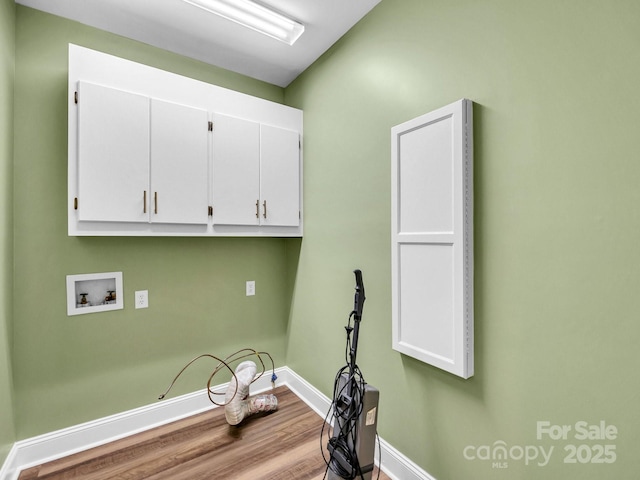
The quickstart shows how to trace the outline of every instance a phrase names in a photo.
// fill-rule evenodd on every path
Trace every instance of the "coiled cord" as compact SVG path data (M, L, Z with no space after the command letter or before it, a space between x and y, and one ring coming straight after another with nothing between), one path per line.
M163 400L173 387L178 379L186 369L198 360L202 358L211 358L219 362L211 374L207 382L207 392L209 400L214 404L218 406L225 406L228 402L219 403L212 397L215 395L225 395L225 392L217 392L212 389L211 384L213 379L218 372L224 368L228 369L231 374L236 381L235 383L236 387L233 395L229 402L234 398L237 393L238 384L236 374L229 364L252 356L256 356L262 368L262 372L253 379L251 383L255 382L265 373L266 369L264 362L261 355L267 356L271 362L272 372L271 380L273 388L275 386L276 374L273 360L269 353L265 352L259 352L253 349L248 348L244 348L222 359L210 354L203 354L196 357L189 361L179 372L174 378L165 392L158 397L159 400Z

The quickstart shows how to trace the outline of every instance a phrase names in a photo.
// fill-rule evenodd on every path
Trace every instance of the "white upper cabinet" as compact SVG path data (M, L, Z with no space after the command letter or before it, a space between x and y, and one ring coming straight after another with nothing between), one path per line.
M140 222L149 220L144 205L144 191L148 190L149 176L149 99L144 96L80 81L78 88L78 118L78 218L82 221Z
M300 147L299 134L294 131L215 113L213 124L214 135L213 160L214 183L213 222L217 225L239 225L284 226L297 227L300 223Z
M85 82L78 82L78 210L80 221L120 222L153 222L179 224L206 224L208 220L208 116L207 111Z
M152 222L179 224L207 224L209 216L208 209L209 204L208 175L208 114L206 110L194 108L174 103L151 99L151 179L149 201L150 218Z
M69 236L260 236L301 237L303 229L301 136L303 124L300 110L74 45L69 45L68 109L68 208Z

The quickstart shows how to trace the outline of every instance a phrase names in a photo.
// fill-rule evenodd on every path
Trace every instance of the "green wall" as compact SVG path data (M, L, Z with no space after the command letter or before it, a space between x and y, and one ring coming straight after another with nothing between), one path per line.
M362 268L367 295L357 360L368 381L380 389L379 434L439 480L482 479L569 479L636 478L640 463L636 448L640 441L638 345L640 341L640 166L637 143L640 120L640 3L625 1L385 0L286 90L286 103L305 110L305 236L294 272L296 276L286 364L330 396L334 372L344 363L344 326L353 301L353 268ZM391 350L390 219L390 127L464 97L475 101L475 376L466 381ZM571 448L583 444L581 459L598 458L598 445L612 445L617 458L610 464L563 463ZM575 423L614 425L618 432L616 439L576 440ZM565 440L536 435L538 421L573 426ZM505 469L476 457L503 441L509 450ZM540 457L526 466L515 447L536 447ZM545 467L539 448L554 452Z
M10 340L11 336L12 294L12 282L13 268L12 253L13 241L12 222L13 204L12 200L13 150L13 98L15 63L15 3L11 0L1 0L0 5L0 465L2 464L15 439L13 408L13 391Z
M80 238L67 236L67 92L68 42L77 44L275 101L283 101L283 89L18 5L16 29L15 135L15 273L13 351L17 437L21 439L154 402L185 363L200 353L210 353L223 357L245 346L270 352L279 366L284 364L289 303L287 285L287 245L283 239L165 238ZM66 274L123 271L124 310L68 317L66 313ZM202 361L179 383L174 395L204 388L214 363ZM149 309L137 310L133 307L134 290L149 289ZM245 297L246 280L256 280L256 297ZM215 384L228 381L221 376Z

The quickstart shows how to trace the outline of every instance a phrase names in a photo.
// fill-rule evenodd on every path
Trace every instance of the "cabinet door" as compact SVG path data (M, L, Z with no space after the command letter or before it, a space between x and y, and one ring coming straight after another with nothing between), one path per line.
M259 180L259 130L260 126L258 123L220 114L214 114L213 163L213 224L228 225L258 225Z
M208 224L208 182L209 178L208 165L208 112L204 110L159 100L151 99L151 193L148 198L151 222L181 224Z
M391 237L393 349L462 377L469 378L474 372L473 349L473 122L471 101L464 99L391 128L391 156L392 162L391 181Z
M293 131L271 126L261 125L260 136L260 180L261 208L260 219L261 225L282 226L298 226L300 222L300 166L299 162L300 154L299 133Z
M147 221L148 215L145 208L144 199L148 192L149 174L149 97L84 82L78 83L78 220L83 221L103 221L136 222Z

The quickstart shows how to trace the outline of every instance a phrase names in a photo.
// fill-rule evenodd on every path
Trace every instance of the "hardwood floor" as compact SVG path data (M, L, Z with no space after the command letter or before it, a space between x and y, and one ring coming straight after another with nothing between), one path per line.
M278 398L278 410L268 414L249 417L238 426L229 426L225 420L223 407L197 415L83 452L25 470L19 475L19 480L64 480L69 479L104 480L108 479L133 480L323 480L326 468L321 451L320 433L323 421L318 415L286 387L278 387L274 392ZM391 480L382 471L379 480ZM377 468L372 478L377 479Z

